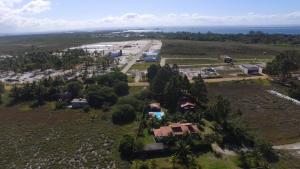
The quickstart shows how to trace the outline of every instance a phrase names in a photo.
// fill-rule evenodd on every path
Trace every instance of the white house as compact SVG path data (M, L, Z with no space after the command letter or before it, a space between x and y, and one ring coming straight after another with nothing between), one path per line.
M77 97L75 100L74 98L71 102L71 108L76 109L82 108L88 105L88 103L87 99L78 98L80 99L78 99Z

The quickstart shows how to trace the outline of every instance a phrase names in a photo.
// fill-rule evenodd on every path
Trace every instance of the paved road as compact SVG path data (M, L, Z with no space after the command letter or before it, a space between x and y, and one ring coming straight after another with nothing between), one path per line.
M130 69L143 54L143 52L144 52L150 49L151 47L152 45L153 47L153 40L151 40L149 44L147 44L144 48L140 50L140 52L136 54L133 58L121 71L121 72L126 74Z

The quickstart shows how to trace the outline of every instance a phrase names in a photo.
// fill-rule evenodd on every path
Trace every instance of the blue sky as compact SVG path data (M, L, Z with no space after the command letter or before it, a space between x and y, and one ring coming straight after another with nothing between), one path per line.
M108 0L104 1L100 0L0 0L0 33L21 32L55 31L62 30L72 30L94 28L123 27L134 27L138 26L142 27L153 26L204 26L249 25L261 26L268 25L300 25L300 0L202 0Z

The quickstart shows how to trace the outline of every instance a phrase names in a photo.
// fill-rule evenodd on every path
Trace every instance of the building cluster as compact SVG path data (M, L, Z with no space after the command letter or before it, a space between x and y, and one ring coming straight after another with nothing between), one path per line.
M181 123L175 122L177 123L171 122L169 124L156 129L153 129L153 135L157 143L161 143L162 140L167 137L181 137L188 134L195 134L200 132L200 130L196 124L185 122ZM164 116L166 115L162 110L160 103L153 103L149 105L148 114L149 119L154 118L157 120L163 120ZM186 97L181 98L179 104L179 109L181 113L194 112L196 107L196 103L195 105L191 100Z
M146 62L158 62L160 60L159 55L159 51L147 51L149 52L144 52L142 58L143 61Z

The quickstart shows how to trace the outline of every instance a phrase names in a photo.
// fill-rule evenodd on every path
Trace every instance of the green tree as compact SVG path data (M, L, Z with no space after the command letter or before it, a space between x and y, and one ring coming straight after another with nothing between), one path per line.
M115 93L119 96L125 96L129 94L129 87L127 82L118 82L113 86Z
M166 107L171 113L175 113L175 110L176 112L178 106L178 102L181 96L182 96L181 85L180 79L179 76L175 76L170 79L170 80L166 85L165 89L164 90L164 102Z
M130 135L124 135L121 140L119 146L119 152L121 153L121 157L124 159L129 160L133 158L134 157L135 149L135 142L134 138Z
M159 70L156 75L150 83L150 90L152 91L154 98L160 101L163 101L163 95L165 88L166 85L169 81L173 75L173 74L172 70L168 64L160 69Z
M207 89L203 79L202 78L200 74L199 76L193 79L194 81L195 82L191 84L190 92L193 97L194 97L196 101L199 106L204 106L208 102L207 95Z
M136 113L134 107L133 107L130 105L125 104L123 105L119 105L114 108L112 116L112 120L114 124L118 124L120 125L127 124L133 122L136 118Z
M89 103L91 107L98 108L100 108L106 103L110 105L111 105L115 104L117 100L117 96L112 88L107 87L103 87L96 85L91 85L87 90L87 98Z
M135 111L138 112L142 112L144 107L144 105L143 101L140 100L132 96L127 96L119 98L117 104L120 105L125 105L123 104L132 105L130 106L134 107Z
M73 98L79 97L81 93L81 91L83 88L83 84L79 81L72 81L68 83L67 82L66 87L67 91L71 93Z
M276 56L276 57L272 62L268 63L266 69L267 73L271 74L272 75L278 75L280 76L282 80L284 80L288 77L290 72L298 69L299 65L299 58L300 54L298 52L294 51L286 51Z
M227 123L231 113L230 102L222 97L223 96L218 96L217 99L216 103L214 103L210 108L209 106L208 112L208 116L213 120L214 120L220 124L223 125L226 123Z
M181 162L185 165L188 165L189 163L189 154L191 154L191 147L183 141L179 141L176 146L176 152L177 150L176 155L177 157L180 161Z
M160 66L156 64L152 64L147 70L147 75L146 75L149 81L151 82L154 78L161 67Z

